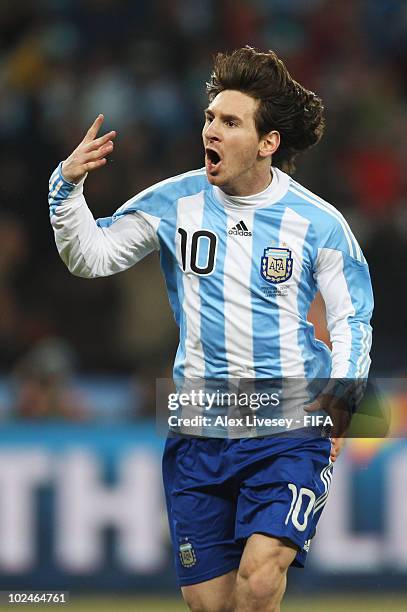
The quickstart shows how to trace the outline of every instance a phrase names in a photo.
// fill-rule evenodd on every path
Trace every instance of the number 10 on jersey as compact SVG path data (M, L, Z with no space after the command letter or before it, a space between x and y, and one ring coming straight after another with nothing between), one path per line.
M215 268L217 243L217 238L216 234L208 230L197 230L191 234L182 228L178 228L178 233L180 236L180 248L182 269L186 272L191 271L195 274L202 275L208 275L212 274Z

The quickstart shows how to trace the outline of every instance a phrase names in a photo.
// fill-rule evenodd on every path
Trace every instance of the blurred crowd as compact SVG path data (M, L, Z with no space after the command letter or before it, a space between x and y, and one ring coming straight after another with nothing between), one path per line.
M407 175L404 168L407 151L407 5L401 0L174 0L23 0L0 3L0 246L0 373L20 373L29 367L27 356L49 338L57 338L79 357L79 370L86 373L134 373L142 380L158 374L168 375L178 336L169 308L156 254L123 274L93 281L71 277L58 257L49 223L46 199L49 173L77 145L89 123L102 111L106 117L104 128L118 130L115 152L107 167L88 177L85 196L96 217L108 216L128 198L158 180L203 165L201 133L206 84L214 53L249 44L263 49L272 48L283 57L295 78L321 96L326 106L327 130L321 144L298 161L297 179L339 208L350 222L370 264L376 299L373 363L376 373L402 376L407 369L405 354L407 322L407 294L404 284L407 243ZM67 396L62 410L70 410L72 398Z

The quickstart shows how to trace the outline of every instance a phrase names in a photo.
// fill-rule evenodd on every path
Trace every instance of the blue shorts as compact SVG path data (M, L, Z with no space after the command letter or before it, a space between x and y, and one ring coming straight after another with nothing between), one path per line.
M287 538L298 550L293 564L303 568L312 537L326 501L332 476L332 464L329 460L331 445L329 440L320 438L290 439L282 437L231 439L197 438L173 435L167 439L163 460L163 475L170 529L179 583L183 586L199 583L216 577L238 568L246 540L256 532L280 538Z

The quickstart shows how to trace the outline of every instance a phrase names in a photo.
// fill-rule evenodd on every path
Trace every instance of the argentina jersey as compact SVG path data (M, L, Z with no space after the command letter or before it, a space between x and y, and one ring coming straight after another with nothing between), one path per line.
M116 218L136 211L143 214L155 231L160 245L161 261L170 300L180 331L180 342L174 366L174 378L258 378L301 377L310 378L367 376L370 360L371 329L369 323L373 304L368 267L361 250L342 215L333 207L304 188L278 169L273 168L273 181L265 191L254 196L232 197L207 183L204 170L188 173L150 189L131 200L116 213ZM306 320L309 307L319 288L325 300L334 356L324 344L314 338L313 325Z
M83 184L73 185L63 179L60 165L51 177L49 198L51 219L60 255L73 274L86 277L105 276L126 269L154 250L158 250L171 306L180 331L180 339L174 365L174 379L277 379L292 377L307 379L324 378L367 378L370 363L371 329L370 324L373 302L368 266L362 252L345 219L335 208L274 167L271 185L260 194L234 198L208 183L204 168L167 179L145 190L122 205L112 217L95 221L82 194ZM315 339L313 325L307 321L308 309L318 289L325 301L332 351L323 343Z

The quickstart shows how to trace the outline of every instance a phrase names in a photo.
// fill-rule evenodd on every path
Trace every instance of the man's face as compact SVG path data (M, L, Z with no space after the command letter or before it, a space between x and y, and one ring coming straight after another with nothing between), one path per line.
M202 133L205 150L205 163L207 176L210 183L219 187L231 195L248 195L255 192L259 176L264 170L264 158L260 157L261 141L256 130L254 118L259 102L250 96L241 92L233 90L225 90L217 95L205 111L205 122Z

